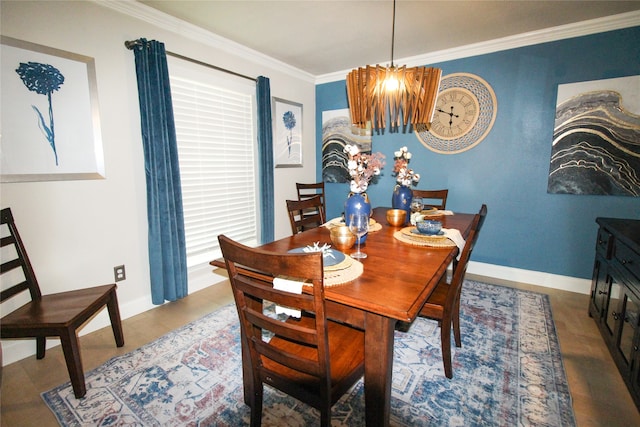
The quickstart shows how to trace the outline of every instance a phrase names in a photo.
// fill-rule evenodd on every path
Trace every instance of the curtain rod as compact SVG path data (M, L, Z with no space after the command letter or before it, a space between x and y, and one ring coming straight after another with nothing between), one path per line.
M248 76L229 70L210 64L191 58L173 52L167 51L166 52L167 55L171 56L194 63L210 68L230 74L243 78L256 82L258 79ZM127 41L124 42L126 49L133 50L137 46L142 45L142 42L138 39L139 40Z

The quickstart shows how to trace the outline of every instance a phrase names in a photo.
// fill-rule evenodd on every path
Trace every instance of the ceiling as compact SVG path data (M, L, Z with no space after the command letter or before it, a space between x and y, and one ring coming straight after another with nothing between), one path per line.
M239 0L231 1L183 0L177 1L137 0L146 5L212 32L316 76L378 63L384 66L390 62L392 45L393 0L319 0L277 1L261 0L247 1ZM472 1L398 0L396 6L395 42L393 58L398 59L427 54L549 28L627 12L640 10L640 1L525 1L521 0L485 1L476 0Z

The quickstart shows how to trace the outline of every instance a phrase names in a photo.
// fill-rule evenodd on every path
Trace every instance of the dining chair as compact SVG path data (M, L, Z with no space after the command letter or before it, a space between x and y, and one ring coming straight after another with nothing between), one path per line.
M420 316L438 320L441 330L441 349L446 378L453 378L451 355L451 332L452 326L456 346L461 348L460 318L460 295L469 260L476 243L487 212L487 207L484 203L479 212L475 215L470 232L467 238L459 259L454 265L453 275L449 283L445 276L438 284L421 309Z
M286 200L287 209L289 216L292 233L296 234L310 228L318 227L325 223L324 211L322 208L322 199L320 195L317 195L303 200Z
M240 320L243 354L243 368L245 387L245 400L251 409L251 426L260 426L261 422L264 388L267 384L319 410L321 415L321 426L330 426L331 406L364 375L364 332L360 330L327 319L324 295L323 258L320 252L292 254L276 253L248 247L234 241L222 234L218 238L227 270ZM274 287L274 283L283 276L304 282L310 286L309 292L294 293ZM268 311L270 303L302 310L300 319L273 315Z
M116 292L116 284L105 285L52 294L42 295L38 282L17 228L10 207L0 211L2 232L1 243L3 256L0 272L4 290L0 291L0 304L18 295L25 295L27 290L31 300L0 319L0 338L36 338L36 359L43 359L45 355L47 337L59 337L73 389L76 398L84 397L86 389L77 332L85 323L106 306L110 317L112 329L117 347L124 346L124 339Z
M446 203L448 195L448 189L436 190L425 190L413 189L413 197L415 198L419 197L423 199L424 207L430 206L442 210L446 209Z
M319 195L321 198L323 214L326 219L326 211L325 190L325 186L324 182L319 182L317 183L296 183L296 187L298 198L298 200L302 200L310 198Z

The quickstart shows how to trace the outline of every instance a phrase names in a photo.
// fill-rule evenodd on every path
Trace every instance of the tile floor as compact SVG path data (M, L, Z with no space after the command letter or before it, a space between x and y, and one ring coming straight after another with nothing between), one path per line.
M633 402L607 350L594 322L587 314L588 295L574 293L515 283L498 283L490 278L468 276L470 278L549 294L572 397L578 427L593 427L598 426L617 427L640 426L640 414ZM173 303L169 303L124 321L125 347L116 348L110 328L105 328L82 337L81 344L84 367L87 371L99 366L112 357L129 352L176 328L181 326L233 301L228 282L224 281ZM7 427L16 426L31 426L44 427L57 425L55 418L40 397L41 393L69 380L60 346L48 350L45 359L39 361L31 357L4 367L2 373L0 416L0 425Z

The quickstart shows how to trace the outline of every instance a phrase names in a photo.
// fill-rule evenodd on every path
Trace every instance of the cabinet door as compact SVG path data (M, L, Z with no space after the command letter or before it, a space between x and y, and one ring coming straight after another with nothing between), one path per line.
M621 319L621 313L623 309L624 285L614 276L607 274L606 283L608 283L608 298L605 304L605 312L604 316L605 320L603 327L601 330L606 341L610 344L617 342L617 340L619 329L618 324Z
M594 267L592 280L591 295L590 314L600 322L600 320L604 315L609 295L609 287L610 283L607 279L607 263L599 256L595 256Z
M634 392L634 398L636 402L640 401L640 328L637 328L635 340L633 348L633 354L632 358L630 380L632 389Z
M632 292L625 290L623 295L622 304L622 309L620 315L621 320L620 325L620 332L616 351L622 358L623 365L630 369L633 358L635 354L636 336L640 311L640 302L636 296Z

